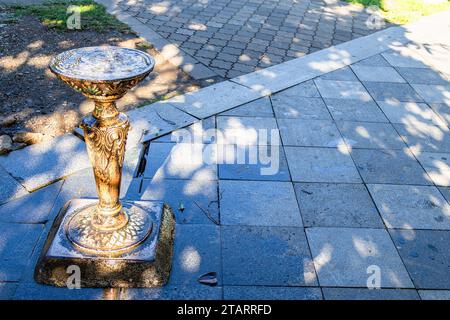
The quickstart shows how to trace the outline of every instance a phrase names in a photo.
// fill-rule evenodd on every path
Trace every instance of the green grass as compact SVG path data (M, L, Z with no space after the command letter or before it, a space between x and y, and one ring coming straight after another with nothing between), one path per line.
M67 18L71 15L67 13L67 8L71 5L75 5L80 7L81 25L81 30L95 30L101 32L110 29L115 29L123 31L128 30L127 26L119 21L113 16L108 14L103 6L91 0L51 0L45 2L41 5L33 5L29 6L13 5L10 7L18 18L19 17L30 15L35 16L46 26L62 30L68 30L66 24Z
M366 7L374 5L380 8L385 19L389 22L397 24L403 24L415 21L424 16L450 9L450 1L446 1L442 3L431 4L426 2L426 0L345 0L345 1L356 4L360 4Z

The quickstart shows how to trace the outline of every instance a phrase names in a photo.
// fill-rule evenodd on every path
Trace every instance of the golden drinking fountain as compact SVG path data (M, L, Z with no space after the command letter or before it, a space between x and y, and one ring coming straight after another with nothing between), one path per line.
M88 47L66 51L56 56L50 64L50 70L61 80L90 99L94 100L94 111L84 118L81 125L83 129L89 157L93 167L98 199L72 199L62 208L51 229L35 271L35 278L38 282L59 286L66 286L70 273L66 270L73 265L79 267L81 286L88 287L148 287L159 286L167 282L171 267L173 244L174 217L169 207L160 203L144 201L120 201L120 188L127 136L130 126L130 122L125 114L118 111L115 102L146 77L153 70L155 62L151 56L138 50L108 46L109 47Z

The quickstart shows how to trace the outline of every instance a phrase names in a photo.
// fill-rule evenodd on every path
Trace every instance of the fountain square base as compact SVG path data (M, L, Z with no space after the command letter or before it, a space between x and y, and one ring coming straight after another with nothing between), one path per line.
M122 201L124 208L137 208L141 212L145 212L149 217L152 223L151 233L140 243L127 252L112 256L106 255L100 256L93 253L88 253L78 249L67 237L67 224L78 214L87 208L96 205L99 200L91 199L72 199L61 210L54 222L48 236L35 270L35 280L40 283L62 287L66 287L68 282L73 283L74 266L79 267L81 287L117 288L146 287L158 287L167 283L171 269L173 252L174 216L170 208L166 205L158 202L146 201Z

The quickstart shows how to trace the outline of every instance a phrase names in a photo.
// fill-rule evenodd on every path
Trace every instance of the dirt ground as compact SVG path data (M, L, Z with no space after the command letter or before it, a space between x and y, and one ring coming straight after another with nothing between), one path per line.
M40 133L43 140L72 131L79 124L82 117L92 110L93 103L58 80L48 69L48 65L52 57L61 52L72 48L101 45L114 45L132 48L138 47L154 56L156 60L156 66L154 72L144 81L119 101L118 105L121 110L127 110L178 94L198 89L199 85L185 73L161 58L155 50L146 48L142 49L142 40L130 32L121 32L113 30L101 33L94 31L60 31L48 28L42 25L37 18L28 16L15 21L9 21L6 9L0 7L0 136L5 134L14 137L16 133L29 132Z

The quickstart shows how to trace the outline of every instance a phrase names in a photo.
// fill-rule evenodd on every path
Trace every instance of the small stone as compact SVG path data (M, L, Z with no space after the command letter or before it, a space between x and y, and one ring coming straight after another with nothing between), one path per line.
M15 116L11 115L8 116L0 118L0 126L3 127L8 127L16 123L17 119Z
M19 132L15 134L14 133L13 140L14 142L19 143L24 143L28 145L34 144L49 140L50 136L41 133L31 132Z
M11 151L12 149L12 141L10 136L6 135L2 135L1 137L0 135L0 155L5 154Z

